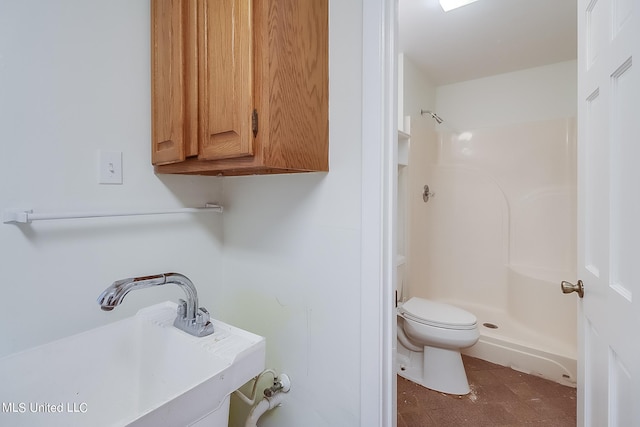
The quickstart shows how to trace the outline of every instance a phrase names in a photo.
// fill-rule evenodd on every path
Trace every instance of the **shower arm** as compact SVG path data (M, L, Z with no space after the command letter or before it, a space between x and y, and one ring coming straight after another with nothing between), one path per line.
M443 123L443 119L434 112L433 112L429 110L425 110L421 109L419 113L423 116L428 115L430 116L439 124Z

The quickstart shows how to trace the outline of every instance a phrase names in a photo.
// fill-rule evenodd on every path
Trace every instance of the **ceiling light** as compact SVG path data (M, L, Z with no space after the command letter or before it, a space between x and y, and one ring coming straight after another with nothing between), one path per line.
M439 0L441 6L445 12L461 7L474 2L478 0Z

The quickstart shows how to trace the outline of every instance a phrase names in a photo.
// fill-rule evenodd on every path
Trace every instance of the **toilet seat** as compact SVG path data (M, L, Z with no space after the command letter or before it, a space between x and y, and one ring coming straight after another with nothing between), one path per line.
M477 328L477 318L471 313L465 310L446 304L428 300L423 298L413 297L400 306L398 310L401 315L408 319L422 324L445 329L469 330Z

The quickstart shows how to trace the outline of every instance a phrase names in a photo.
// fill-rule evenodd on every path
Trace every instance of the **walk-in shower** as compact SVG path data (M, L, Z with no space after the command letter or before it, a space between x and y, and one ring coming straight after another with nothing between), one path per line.
M438 196L425 203L417 195L411 211L409 238L413 240L409 257L408 294L446 303L462 308L476 315L481 334L480 341L465 353L570 385L576 382L576 301L561 294L559 283L569 277L575 277L576 253L575 208L575 121L571 119L555 119L472 130L462 135L442 128L428 141L412 141L415 150L418 144L431 144L429 156L419 161L412 155L409 168L422 168L421 182L412 183L415 193L422 192L424 184ZM422 116L430 116L440 124L443 120L431 111L421 110Z

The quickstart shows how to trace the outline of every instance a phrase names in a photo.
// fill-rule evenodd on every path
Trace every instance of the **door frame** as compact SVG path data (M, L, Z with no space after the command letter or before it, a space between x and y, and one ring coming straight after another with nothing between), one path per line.
M393 368L395 355L393 344L396 340L395 307L395 266L396 204L396 181L397 95L397 50L396 46L397 22L397 0L363 0L363 12L362 33L363 38L362 87L362 140L361 273L361 307L360 426L365 427L391 427L397 424L396 393L396 379Z

